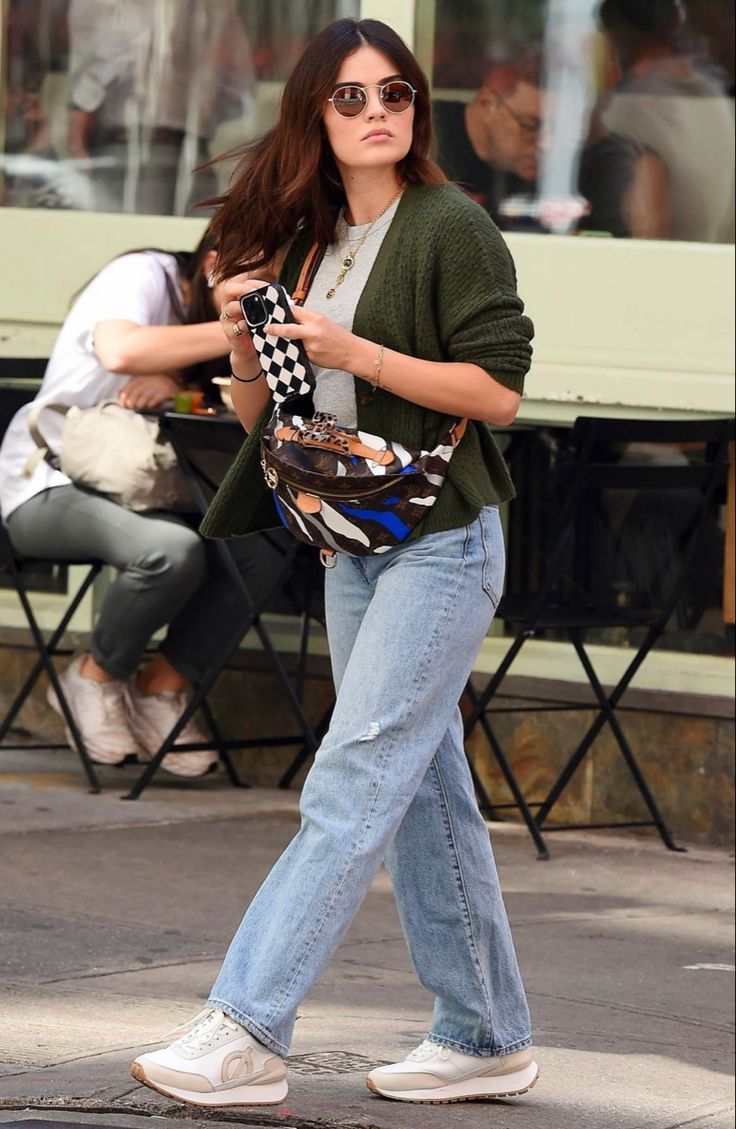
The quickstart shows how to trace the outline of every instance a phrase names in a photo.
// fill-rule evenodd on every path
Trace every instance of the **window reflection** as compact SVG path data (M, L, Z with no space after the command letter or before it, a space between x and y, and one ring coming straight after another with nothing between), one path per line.
M433 72L438 158L447 173L483 204L503 229L729 243L734 237L734 95L733 5L727 0L563 0L511 3L501 0L437 0Z
M531 200L535 192L538 178L543 106L541 56L521 52L502 63L492 65L484 76L481 85L468 102L438 98L434 99L434 118L439 159L446 174L465 188L500 224L504 223L504 209L513 198L522 196Z
M306 43L325 24L341 16L358 14L359 0L314 0L299 6L279 0L5 0L6 50L2 201L5 205L169 214L191 214L193 205L223 189L230 171L226 166L202 169L197 167L270 126L283 78Z

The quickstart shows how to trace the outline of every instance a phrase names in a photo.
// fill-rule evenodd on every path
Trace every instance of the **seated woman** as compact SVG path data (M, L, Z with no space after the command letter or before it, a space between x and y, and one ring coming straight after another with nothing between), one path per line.
M21 554L57 560L94 557L116 568L117 576L105 594L92 636L90 653L76 656L60 678L91 759L100 764L120 764L130 758L155 753L185 708L187 682L196 682L231 637L239 619L248 619L241 595L226 575L216 552L181 514L131 512L107 497L79 487L42 460L29 477L23 472L34 445L27 424L30 403L17 412L0 446L0 507L12 542ZM207 235L193 253L149 250L124 254L105 266L76 298L56 341L37 400L89 407L113 397L132 410L158 407L183 387L202 386L217 372L226 371L223 334L217 319L222 300L211 276L216 256ZM200 776L214 769L218 760L215 749L168 754L162 766L180 776ZM264 563L255 555L265 550L240 543L235 550L241 572L263 572ZM63 421L55 412L44 415L44 432L55 452L60 450ZM152 659L139 669L142 654L154 632L168 623L167 635ZM179 743L205 740L193 721L183 728ZM59 703L50 688L48 702L59 713Z

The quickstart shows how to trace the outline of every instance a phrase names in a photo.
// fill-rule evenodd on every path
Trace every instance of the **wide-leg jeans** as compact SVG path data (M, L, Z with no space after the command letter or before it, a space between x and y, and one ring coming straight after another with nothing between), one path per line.
M420 980L436 996L430 1039L469 1054L495 1056L523 1048L531 1043L529 1015L486 826L479 812L463 748L461 719L457 704L496 607L503 582L504 552L498 509L488 506L470 526L426 536L380 555L359 558L342 555L326 578L327 627L338 698L332 720L301 794L301 828L277 862L251 904L231 944L209 1000L234 1018L277 1054L287 1053L299 1004L321 974L354 917L382 860L390 872L409 949Z

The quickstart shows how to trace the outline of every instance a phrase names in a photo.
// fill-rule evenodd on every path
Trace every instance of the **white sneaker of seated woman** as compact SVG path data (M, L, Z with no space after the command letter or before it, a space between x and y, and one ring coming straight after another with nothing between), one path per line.
M154 1090L188 1104L213 1107L240 1105L275 1105L285 1100L288 1090L285 1064L282 1058L271 1051L234 1020L219 1010L207 1007L190 1022L196 1025L167 1048L138 1056L129 1070L138 1081Z
M73 658L67 667L58 677L71 713L83 740L90 759L97 764L114 765L144 759L143 750L131 731L123 697L125 684L121 681L101 682L81 676L81 668L88 655L80 654ZM54 688L50 685L47 690L47 700L52 709L63 718L61 706ZM65 724L65 734L71 748L76 749L69 727Z
M157 753L163 741L174 726L188 705L185 693L167 692L155 694L141 694L132 679L124 687L124 698L129 726L134 736L146 752L152 756ZM197 777L205 775L215 770L219 759L217 751L212 747L204 750L167 754L162 761L162 768L173 774L186 777ZM190 718L177 738L175 745L187 743L204 743L206 739L194 720Z
M402 1062L379 1067L370 1072L365 1081L369 1089L380 1096L396 1100L421 1103L448 1103L460 1101L503 1098L522 1094L533 1088L539 1073L531 1047L498 1057L481 1057L464 1054L425 1040Z

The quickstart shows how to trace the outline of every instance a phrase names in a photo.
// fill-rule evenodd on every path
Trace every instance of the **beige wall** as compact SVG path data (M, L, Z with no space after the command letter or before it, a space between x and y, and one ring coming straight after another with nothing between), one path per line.
M734 409L734 252L733 247L514 234L507 237L517 264L520 290L536 326L535 356L522 415L527 419L570 420L582 410L616 413L732 413ZM97 269L121 250L151 245L174 249L194 246L205 221L172 217L116 215L43 210L0 209L0 238L4 267L0 274L0 352L4 355L43 355L48 351L73 295Z

